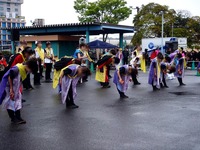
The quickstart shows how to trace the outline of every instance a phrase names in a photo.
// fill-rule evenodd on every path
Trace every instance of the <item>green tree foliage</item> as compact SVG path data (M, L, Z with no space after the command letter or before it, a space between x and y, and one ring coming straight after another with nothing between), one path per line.
M161 37L161 29L162 23L161 12L163 11L165 15L165 29L164 36L169 36L170 32L169 32L168 28L172 26L172 24L174 21L174 17L175 11L171 9L167 6L154 3L150 3L147 5L143 5L138 13L135 17L133 21L134 26L136 30L136 32L132 40L133 44L140 44L142 38L159 37Z
M94 2L89 2L86 0L75 0L74 3L74 8L79 15L78 18L81 23L90 22L97 22L106 23L117 24L122 21L126 20L130 15L132 12L132 8L127 6L127 2L124 0L98 0ZM108 36L109 35L103 35L103 41L106 41Z
M162 21L161 13L163 10L164 14L164 37L172 37L170 36L179 37L187 37L188 39L188 46L190 47L200 42L200 32L199 34L200 28L200 18L199 16L191 17L191 15L189 11L183 10L176 11L172 9L171 9L167 6L154 3L150 3L146 5L142 5L142 6L139 12L135 17L133 21L136 31L135 35L133 37L132 42L135 46L137 44L141 44L141 42L142 38L161 37L161 33Z
M127 19L130 15L132 12L132 11L131 7L126 6L127 4L128 3L124 0L98 0L95 2L89 2L86 0L75 0L74 4L74 8L79 15L78 17L79 21L83 23L86 22L97 22L108 23L117 24L122 21Z

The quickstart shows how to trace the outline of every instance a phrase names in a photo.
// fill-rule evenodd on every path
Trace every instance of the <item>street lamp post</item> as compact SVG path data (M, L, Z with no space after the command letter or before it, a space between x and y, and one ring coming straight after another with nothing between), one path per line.
M164 12L163 11L161 12L162 16L162 31L161 44L161 51L163 55L164 53L163 45L163 41L164 27Z

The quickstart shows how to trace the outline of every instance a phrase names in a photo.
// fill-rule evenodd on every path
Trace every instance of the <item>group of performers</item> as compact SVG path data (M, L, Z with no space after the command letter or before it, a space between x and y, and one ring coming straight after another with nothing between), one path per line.
M30 80L30 73L34 74L34 85L40 85L40 79L43 75L43 63L46 67L45 79L51 82L51 72L53 63L54 61L54 67L53 88L58 87L61 98L63 104L66 104L66 108L71 109L75 109L79 107L75 103L77 92L76 88L78 83L82 83L81 81L87 82L87 77L91 75L91 72L88 66L89 63L94 63L94 62L90 57L88 52L89 48L86 44L82 43L79 46L72 57L64 57L59 60L54 60L53 50L50 42L46 42L46 48L42 50L42 43L37 41L35 50L32 50L29 46L20 47L20 52L13 56L10 61L9 64L0 84L0 105L2 104L7 111L12 123L17 124L24 124L27 122L22 119L20 111L22 107L22 98L23 82L25 87L31 88L32 86ZM96 74L95 78L103 88L110 88L110 65L115 66L116 69L113 78L113 82L115 85L121 99L129 98L126 94L129 84L129 82L133 81L134 85L140 85L137 78L138 76L139 63L143 72L146 72L146 67L145 60L140 47L135 50L134 56L130 62L130 64L123 65L121 61L122 59L122 52L120 48L119 51L111 50L100 58L95 64L96 68ZM167 73L171 73L175 72L175 75L178 79L180 86L185 85L182 80L184 73L184 55L179 51L178 51L172 55L164 57L162 53L158 53L156 57L151 62L149 73L149 78L148 83L152 86L154 91L155 91L163 87L168 88L165 78Z

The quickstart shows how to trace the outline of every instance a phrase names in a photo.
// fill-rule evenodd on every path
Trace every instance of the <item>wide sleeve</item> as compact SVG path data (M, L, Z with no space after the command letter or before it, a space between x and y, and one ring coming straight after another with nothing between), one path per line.
M156 62L153 62L152 64L153 68L156 68Z
M13 67L10 71L10 74L9 75L11 79L13 79L18 76L19 72L19 70L16 66L14 69Z
M120 74L126 74L126 70L125 67L120 67L119 70Z
M72 70L68 68L64 69L66 70L63 70L64 75L67 76L65 75L70 75L72 72Z

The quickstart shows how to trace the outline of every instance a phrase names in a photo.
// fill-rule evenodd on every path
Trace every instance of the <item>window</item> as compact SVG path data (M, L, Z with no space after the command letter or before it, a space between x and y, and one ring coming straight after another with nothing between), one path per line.
M15 12L18 12L18 8L15 8Z
M6 22L2 22L2 27L5 28L6 26Z
M16 27L16 23L12 23L12 27Z
M7 3L7 6L10 7L10 3Z
M2 12L0 12L0 16L4 16L4 13Z
M15 2L15 6L18 6L17 2L16 4Z
M7 23L7 27L10 28L11 28L11 23Z
M12 14L10 12L9 17L10 18L12 18Z
M6 34L6 30L2 30L2 34L5 35Z
M11 40L11 35L8 35L8 40Z
M10 12L10 8L7 8L7 12Z
M3 35L3 40L6 40L6 35Z
M0 5L3 5L5 3L1 2L0 1Z
M4 10L4 8L2 7L0 7L0 10Z

